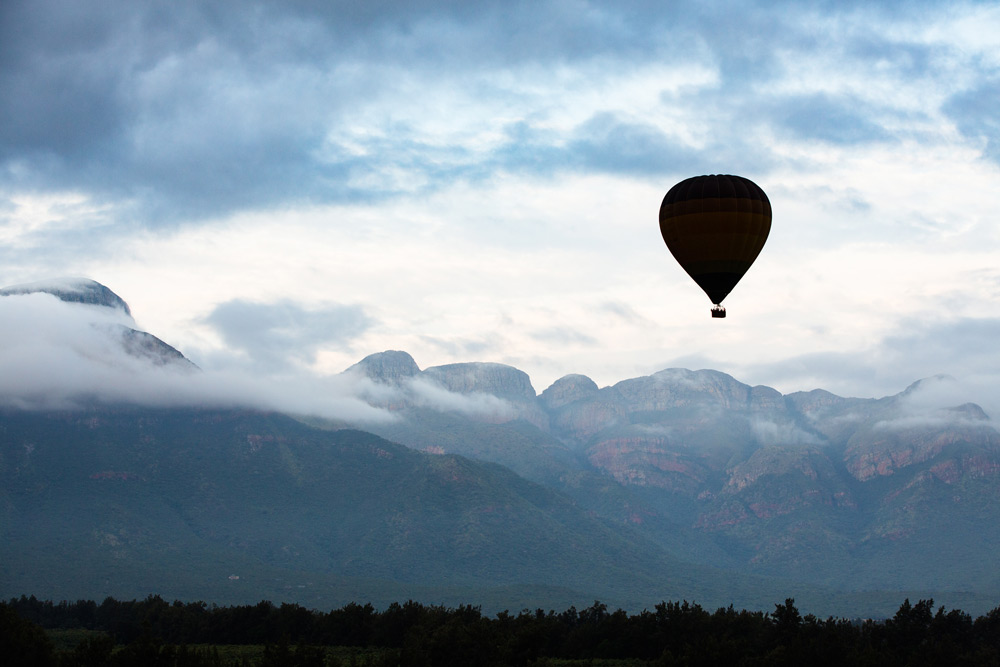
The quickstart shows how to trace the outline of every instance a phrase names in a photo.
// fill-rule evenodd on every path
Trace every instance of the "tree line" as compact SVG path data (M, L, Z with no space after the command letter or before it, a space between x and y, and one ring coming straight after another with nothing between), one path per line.
M24 596L0 603L0 656L31 656L19 664L46 665L229 665L215 650L194 645L265 644L263 655L253 663L265 667L284 665L327 667L344 664L318 648L330 646L378 647L365 665L544 665L551 660L617 660L630 665L869 665L883 667L911 665L1000 665L1000 607L976 619L959 610L934 609L934 600L904 601L893 617L879 621L801 615L791 598L768 612L720 608L712 612L690 602L664 602L634 615L599 602L579 611L574 606L560 613L540 609L486 616L475 606L442 607L410 601L380 609L354 603L327 612L265 601L252 605L222 607L201 602L168 602L155 595L142 600L54 602ZM72 651L54 651L43 629L74 629L94 631Z

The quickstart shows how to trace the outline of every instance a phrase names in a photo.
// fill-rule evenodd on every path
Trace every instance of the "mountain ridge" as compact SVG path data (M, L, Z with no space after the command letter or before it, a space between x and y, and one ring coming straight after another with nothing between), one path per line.
M920 500L936 486L978 494L1000 491L1000 436L986 412L975 403L941 404L935 390L951 380L941 375L917 381L896 395L870 399L841 397L821 389L784 395L770 387L747 385L724 373L712 370L665 369L649 376L627 379L601 389L585 375L573 374L557 380L530 403L523 398L508 411L485 415L417 405L407 399L407 382L401 383L393 411L401 418L390 424L364 427L414 448L454 453L500 463L533 480L549 484L605 516L633 524L672 525L675 535L660 538L672 550L687 542L683 556L696 559L722 546L746 554L740 563L721 555L706 562L764 574L800 576L837 585L875 586L891 575L898 584L916 585L920 581L891 574L900 558L944 586L974 588L982 574L977 567L928 570L922 552L927 525L949 523L934 517L952 514L958 523L972 521L981 533L1000 542L1000 534L988 520L975 520L975 503L934 506ZM974 557L988 561L993 552L980 546ZM927 521L905 508L918 501ZM859 570L854 564L863 553L868 563ZM408 383L425 377L418 366ZM894 556L871 558L872 548ZM473 387L463 386L464 395L476 394Z
M115 562L142 582L141 557L123 564L130 543L145 544L142 558L152 562L169 550L170 535L188 545L200 568L224 556L274 578L298 570L350 588L365 580L376 590L526 590L544 583L564 595L623 592L632 602L642 597L642 580L657 590L719 593L709 579L753 597L736 582L771 582L818 600L840 591L929 590L950 594L972 590L1000 595L994 548L1000 537L1000 435L983 407L965 400L951 401L954 379L939 375L916 381L897 394L878 398L841 397L821 389L784 395L769 386L750 386L719 370L668 369L601 387L583 374L564 375L538 394L523 370L493 362L453 363L421 369L409 353L397 350L370 354L343 372L360 397L391 420L272 417L270 430L246 425L213 441L204 439L214 423L204 412L86 404L75 412L37 411L31 429L17 431L30 412L8 408L0 412L0 528L8 545L18 545L52 518L101 572L115 572ZM114 324L128 330L112 340L122 354L153 366L186 362L180 351L133 327L128 305L87 283L95 301L78 301L63 280L0 290L0 299L56 290L58 299L115 314ZM39 467L41 447L59 448L50 431L61 418L74 422L62 436L69 442L89 442L94 430L105 434L105 445L137 465L114 462L74 473L79 497L62 496L48 472L75 465L71 450ZM313 459L315 441L333 442L340 438L381 438L366 460L334 483L354 502L346 504L308 481L335 474L337 459ZM15 551L7 551L0 574L8 582L39 581L58 570L58 563ZM255 485L287 513L296 494L311 488L309 519L297 535L287 532L300 518L275 519L249 492ZM200 504L149 489L158 472L174 465L199 483L179 482ZM96 508L120 520L114 526L67 522L92 497L102 499ZM583 574L587 565L559 540L593 557L617 584L602 588ZM188 452L192 460L212 460L213 477L172 458L171 450ZM267 411L216 412L213 419L248 424ZM561 573L537 558L555 549L571 573ZM148 523L129 502L145 506L171 530ZM167 414L183 415L168 434L154 432ZM529 541L534 560L509 549L511 540ZM631 584L620 565L635 558L640 575ZM233 532L239 521L256 526L254 540ZM677 581L656 576L656 563L668 564ZM460 559L472 554L487 558L479 571ZM445 488L462 480L479 480L457 494ZM25 505L25 497L49 492L41 506ZM269 467L245 467L264 453L271 457ZM367 528L349 517L361 507ZM337 527L324 524L337 506ZM409 509L401 497L422 499ZM395 475L378 478L386 464ZM411 471L391 466L409 460ZM518 528L517 515L534 529ZM449 534L442 547L432 539Z

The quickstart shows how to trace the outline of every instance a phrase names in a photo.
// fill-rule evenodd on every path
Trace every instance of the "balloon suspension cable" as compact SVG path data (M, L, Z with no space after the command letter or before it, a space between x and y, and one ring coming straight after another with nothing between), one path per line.
M726 309L719 304L715 304L711 310L711 314L713 318L726 318Z

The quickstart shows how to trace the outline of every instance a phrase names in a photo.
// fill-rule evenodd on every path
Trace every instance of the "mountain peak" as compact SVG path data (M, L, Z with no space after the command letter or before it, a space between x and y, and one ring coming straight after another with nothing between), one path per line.
M543 391L539 398L548 409L556 409L585 397L590 397L596 395L599 389L596 383L589 377L579 374L570 374L556 380L553 384Z
M347 372L358 372L372 380L384 384L397 384L403 379L415 376L420 373L420 369L410 354L404 351L389 350L369 355L349 368Z
M110 289L94 280L82 277L62 277L58 278L11 286L0 289L0 296L29 294L36 293L48 293L66 302L103 306L123 311L127 315L131 318L131 312L128 304Z
M957 384L957 380L952 376L945 374L939 374L920 379L912 383L902 392L898 395L903 396L909 395L919 390L925 390L929 388L941 386L952 386Z

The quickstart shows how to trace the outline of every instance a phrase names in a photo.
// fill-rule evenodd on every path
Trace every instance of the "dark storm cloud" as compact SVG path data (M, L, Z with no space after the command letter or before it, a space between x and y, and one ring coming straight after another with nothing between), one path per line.
M105 144L124 122L125 112L118 91L121 63L109 62L108 44L118 21L100 6L86 7L81 3L52 4L25 2L0 3L0 113L0 156L5 160L37 154L80 156Z
M245 352L255 364L265 368L277 368L287 365L292 358L312 362L318 349L325 345L344 346L376 324L359 305L332 305L317 309L307 309L289 299L271 303L258 303L241 300L233 300L220 305L204 320L217 330L231 348Z
M453 139L446 145L428 143L413 129L365 116L375 132L346 141L340 135L367 103L382 109L404 109L433 84L461 89L478 76L510 74L527 65L544 70L589 64L613 77L655 63L705 62L716 68L721 79L711 90L688 93L687 104L702 105L721 114L710 142L698 151L735 171L761 172L772 158L755 143L756 130L767 123L754 104L781 73L780 51L823 48L821 32L796 27L799 5L703 3L485 2L219 2L6 0L0 8L0 191L76 191L117 207L118 220L154 225L285 204L370 201L439 188L459 180L480 181L502 170L552 175L569 170L635 175L717 170L698 158L692 148L652 126L609 112L599 113L566 134L533 128L529 118L509 126L506 144L477 154ZM880 127L853 108L816 97L788 100L787 107L771 110L791 131L841 143L880 140ZM995 99L985 87L970 98L984 110L956 114L962 127L997 134L984 112ZM892 61L917 73L928 61L918 48L904 45ZM858 49L890 51L872 32L863 33ZM406 185L373 177L391 171L407 174ZM804 11L835 12L821 2ZM360 142L362 153L347 144Z
M342 200L364 196L343 186L352 162L317 160L329 117L374 87L365 77L337 77L337 68L364 36L353 31L347 21L324 25L277 12L279 5L247 4L31 2L4 2L0 22L0 158L4 182L25 189L84 189L96 197L132 200L138 213L156 219L210 214L289 200Z

